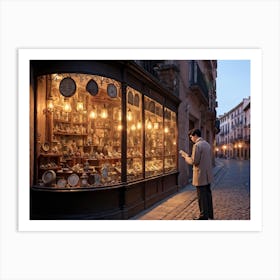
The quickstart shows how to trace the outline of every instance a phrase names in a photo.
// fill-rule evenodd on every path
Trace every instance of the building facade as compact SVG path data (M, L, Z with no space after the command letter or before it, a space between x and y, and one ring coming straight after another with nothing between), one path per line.
M180 148L191 154L191 145L188 135L190 129L196 127L201 129L203 137L213 146L216 132L216 75L217 62L208 60L190 61L31 61L30 67L30 219L126 219L149 207L188 184L192 174L191 168L177 155Z
M220 133L216 135L215 156L218 157L238 159L250 159L250 97L243 99L240 103L228 112L218 118L220 125Z

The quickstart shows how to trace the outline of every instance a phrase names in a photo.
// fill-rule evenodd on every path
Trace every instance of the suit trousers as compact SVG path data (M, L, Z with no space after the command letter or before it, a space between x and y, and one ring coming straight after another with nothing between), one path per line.
M213 210L212 196L211 187L209 183L208 185L198 186L196 186L197 190L198 204L199 204L200 216L198 216L202 219L214 219Z

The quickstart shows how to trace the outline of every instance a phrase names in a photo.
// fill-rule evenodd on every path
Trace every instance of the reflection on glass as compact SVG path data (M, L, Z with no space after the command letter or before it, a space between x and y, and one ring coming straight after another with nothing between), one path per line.
M163 135L163 106L151 99L145 96L144 103L145 101L145 178L149 177L162 174L163 172Z
M143 153L142 151L143 147L142 138L143 133L142 126L142 101L141 94L137 91L129 87L127 89L127 181L137 180L143 178Z

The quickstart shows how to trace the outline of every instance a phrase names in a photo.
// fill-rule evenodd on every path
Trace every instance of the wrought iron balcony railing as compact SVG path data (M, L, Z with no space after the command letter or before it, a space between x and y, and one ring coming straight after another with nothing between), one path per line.
M208 103L209 98L208 87L205 80L204 76L200 69L198 65L195 61L191 61L190 64L190 69L189 82L190 86L192 89L200 91L202 95L206 100Z

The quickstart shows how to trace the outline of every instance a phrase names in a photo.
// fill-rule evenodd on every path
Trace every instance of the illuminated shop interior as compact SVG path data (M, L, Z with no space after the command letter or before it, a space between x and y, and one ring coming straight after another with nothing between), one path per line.
M34 177L33 187L40 189L63 190L113 187L125 182L132 182L166 174L177 170L177 130L176 113L158 102L130 86L126 86L126 100L122 100L123 96L121 83L113 79L97 75L74 73L58 73L38 76L36 82L35 113L35 140ZM121 141L126 141L125 145ZM125 166L122 161L126 162Z

